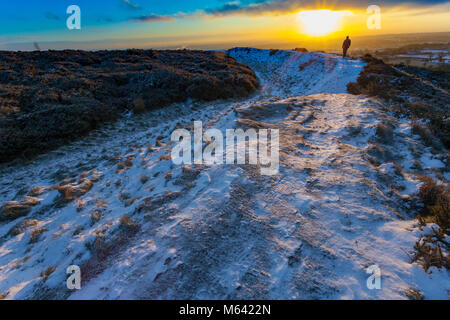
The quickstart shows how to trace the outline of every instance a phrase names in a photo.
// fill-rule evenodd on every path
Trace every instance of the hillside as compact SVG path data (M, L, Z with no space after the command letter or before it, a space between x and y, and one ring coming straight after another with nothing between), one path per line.
M249 98L211 102L180 102L147 113L131 115L92 131L85 137L40 156L33 162L0 167L0 203L5 220L0 222L0 293L5 299L53 298L76 299L404 299L418 297L447 299L450 281L446 267L426 266L419 260L413 262L416 242L439 226L433 223L422 226L416 218L417 211L414 200L424 184L422 177L429 176L442 186L450 179L448 159L425 144L420 136L414 133L410 117L396 115L376 96L347 94L347 84L356 81L366 66L365 61L316 52L277 51L239 48L230 50L228 54L255 71L261 85L259 91ZM176 165L169 159L173 144L169 139L174 129L183 128L192 131L195 121L202 121L204 128L228 129L237 128L279 129L280 134L279 173L272 176L260 175L261 165ZM82 267L82 289L74 292L65 288L66 268L73 263ZM368 290L366 268L378 264L382 274L382 290ZM441 240L448 243L445 233Z
M220 99L245 97L254 92L258 85L257 79L251 70L223 53L200 51L163 51L130 49L122 51L99 51L93 52L68 50L60 51L10 52L0 52L0 162L10 161L18 157L29 158L44 151L50 150L79 138L108 122L113 122L129 111L138 113L167 106L172 103L181 102L191 99L202 101L210 101Z

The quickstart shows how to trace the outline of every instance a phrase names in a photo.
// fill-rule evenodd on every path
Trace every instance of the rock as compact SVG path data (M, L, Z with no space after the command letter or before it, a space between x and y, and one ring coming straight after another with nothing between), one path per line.
M70 202L79 198L85 194L90 191L94 184L100 178L101 172L96 170L92 170L94 171L82 173L78 179L74 182L70 183L70 181L62 181L61 185L55 186L52 188L59 191L66 201Z
M8 201L2 206L0 214L0 220L13 220L18 218L24 216L30 212L33 206L37 205L42 199L37 198L28 196L24 200L20 201Z

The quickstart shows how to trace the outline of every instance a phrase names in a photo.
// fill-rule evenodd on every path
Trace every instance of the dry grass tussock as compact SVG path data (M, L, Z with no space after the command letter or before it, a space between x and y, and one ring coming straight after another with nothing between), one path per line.
M433 222L438 227L431 227L431 234L425 234L417 241L414 247L415 252L412 258L412 262L416 262L422 265L427 272L430 267L444 268L449 269L450 265L450 258L448 254L449 250L449 244L446 239L449 234L450 226L450 193L448 184L439 184L431 178L425 177L416 197L416 206L420 207L418 217L421 227Z

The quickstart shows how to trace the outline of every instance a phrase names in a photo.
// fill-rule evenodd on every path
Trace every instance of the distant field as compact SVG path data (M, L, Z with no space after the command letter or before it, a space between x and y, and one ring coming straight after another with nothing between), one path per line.
M355 36L349 33L349 35L352 40L351 52L371 52L395 48L399 48L411 45L421 45L425 44L437 45L448 44L450 41L450 32L441 32L437 33L427 33L397 34L393 34L366 36ZM329 37L325 41L319 37L316 39L311 38L307 40L300 40L296 42L289 41L283 42L258 44L252 45L261 48L291 49L297 47L303 47L311 51L315 51L320 50L333 53L342 53L342 43L345 37ZM252 44L248 43L245 45L249 46ZM225 44L223 48L227 48Z
M410 66L421 67L433 70L444 71L449 71L450 69L449 65L450 61L450 42L444 43L430 43L421 43L406 45L405 46L372 51L364 50L358 50L353 52L354 55L364 55L365 53L369 53L381 59L386 63L393 64L402 64Z

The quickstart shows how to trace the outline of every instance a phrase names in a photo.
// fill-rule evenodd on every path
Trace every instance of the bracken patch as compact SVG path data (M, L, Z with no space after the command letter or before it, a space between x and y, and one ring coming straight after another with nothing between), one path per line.
M123 112L129 110L139 113L192 99L207 101L221 99L245 97L254 92L259 85L254 72L225 53L209 51L192 51L188 50L164 51L130 49L122 51L99 51L93 52L68 50L60 51L13 52L5 51L0 52L0 140L0 162L10 161L20 156L27 158L54 148L78 138L106 123L118 119Z

